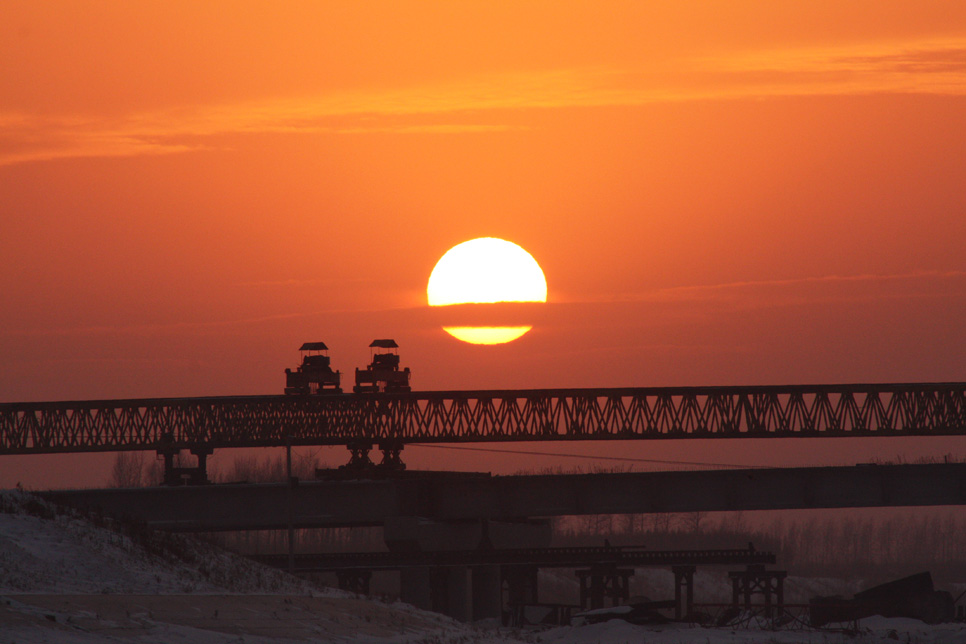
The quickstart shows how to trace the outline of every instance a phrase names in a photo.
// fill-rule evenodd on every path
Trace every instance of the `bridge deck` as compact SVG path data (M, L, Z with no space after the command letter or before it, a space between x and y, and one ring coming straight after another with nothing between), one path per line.
M49 491L39 494L51 502L137 519L152 527L176 532L283 529L291 523L297 528L383 525L388 517L423 517L441 521L496 520L574 515L783 509L947 505L966 505L966 463L873 466L589 474L449 477L443 484L439 477L372 480L302 482L292 488L283 484L229 485Z
M752 437L966 435L966 383L845 385L456 391L398 393L148 399L0 404L0 454L179 449L303 445L346 445L362 440L378 444L574 440L716 438Z
M374 552L297 554L293 557L295 570L303 572L330 572L344 570L396 570L409 567L434 566L520 565L532 565L542 567L571 568L605 563L626 567L640 567L690 565L729 565L774 564L777 559L773 553L748 549L657 551L639 547L560 547L544 548L398 552ZM288 555L276 555L252 555L255 560L274 567L287 568Z

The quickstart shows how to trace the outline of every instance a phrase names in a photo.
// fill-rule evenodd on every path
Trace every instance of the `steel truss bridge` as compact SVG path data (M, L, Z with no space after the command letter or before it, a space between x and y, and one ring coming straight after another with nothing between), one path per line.
M839 385L447 391L397 393L142 399L0 404L0 455L139 450L192 450L203 454L217 448L297 445L377 445L397 452L406 443L427 443L641 439L891 436L933 436L966 435L966 383L914 383Z

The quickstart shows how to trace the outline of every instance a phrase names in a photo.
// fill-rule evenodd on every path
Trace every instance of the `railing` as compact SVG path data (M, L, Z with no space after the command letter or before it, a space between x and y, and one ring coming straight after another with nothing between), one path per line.
M349 444L361 440L376 443L416 443L749 437L966 435L966 383L844 385L471 391L154 399L0 404L0 454L233 447Z

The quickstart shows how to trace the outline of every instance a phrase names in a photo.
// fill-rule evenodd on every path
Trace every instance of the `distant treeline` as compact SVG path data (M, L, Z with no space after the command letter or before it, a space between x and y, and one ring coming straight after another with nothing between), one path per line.
M381 528L332 528L295 530L295 539L299 552L323 552L385 550ZM285 454L259 458L253 455L236 457L226 466L209 467L208 476L213 483L232 483L245 482L260 483L283 482L287 479L287 466ZM109 483L110 487L136 487L157 485L163 480L163 462L152 454L141 452L119 452L116 457ZM285 529L220 533L207 535L208 540L221 546L244 554L261 554L284 553L288 551L288 533ZM293 450L292 475L302 480L314 480L316 469L322 467L317 455L303 455ZM175 461L178 466L194 466L194 458L186 455L183 461Z
M778 567L799 576L879 580L892 579L925 570L931 571L938 582L966 582L966 518L961 511L951 510L926 516L916 511L903 512L900 516L844 516L840 513L817 519L788 518L784 513L770 512L771 519L752 525L743 512L721 513L713 518L705 513L635 515L601 515L582 517L563 517L554 521L555 546L600 545L605 538L613 545L645 545L653 550L706 549L745 547L750 542L759 550L772 551L778 556Z
M282 482L286 480L287 465L285 455L280 455L266 458L250 455L240 457L236 456L227 464L208 461L208 477L213 483L264 482ZM111 487L138 487L158 485L162 482L164 470L163 460L151 452L120 452L116 454L108 484ZM315 470L321 466L318 456L300 454L293 449L292 475L302 479L310 480L315 478ZM196 458L184 453L175 456L175 465L181 467L196 465Z

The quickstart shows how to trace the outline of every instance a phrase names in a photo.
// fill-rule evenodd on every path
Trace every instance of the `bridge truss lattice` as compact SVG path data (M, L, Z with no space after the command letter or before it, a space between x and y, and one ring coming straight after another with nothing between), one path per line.
M297 445L328 445L432 443L645 439L966 435L966 383L919 383L848 385L454 391L398 393L150 399L0 404L0 454L184 449Z

